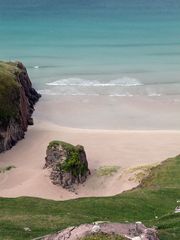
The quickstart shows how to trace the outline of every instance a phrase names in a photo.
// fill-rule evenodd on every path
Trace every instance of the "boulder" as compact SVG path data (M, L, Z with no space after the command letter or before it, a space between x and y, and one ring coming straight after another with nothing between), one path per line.
M138 225L133 223L129 224L113 223L102 223L98 224L96 223L94 224L85 224L75 227L70 227L59 232L54 234L41 237L34 239L35 240L62 240L60 239L67 240L79 240L91 235L94 236L94 239L100 239L97 234L105 234L105 236L110 236L114 237L115 240L117 236L121 236L123 240L124 239L135 240L159 240L157 230L153 228L148 228L144 225L139 223L139 227Z
M80 145L74 146L68 143L61 141L52 141L47 148L45 162L46 160L45 167L45 168L49 168L51 171L50 175L50 179L51 179L53 184L60 185L64 188L74 191L76 186L85 182L87 178L90 174L90 170L88 168L88 164L85 151L83 146Z

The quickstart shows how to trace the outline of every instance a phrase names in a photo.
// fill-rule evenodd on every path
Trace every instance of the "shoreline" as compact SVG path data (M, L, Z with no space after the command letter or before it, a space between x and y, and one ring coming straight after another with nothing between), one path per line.
M105 96L94 97L86 96L43 96L40 100L36 107L36 110L34 114L35 123L42 123L45 121L53 124L59 126L70 128L90 130L96 129L103 130L109 130L120 131L124 130L133 131L145 131L150 130L154 131L165 130L180 130L179 122L180 122L180 96L176 97L179 101L175 101L173 96L168 96L164 98L158 98L134 97L112 98Z
M98 133L111 133L115 134L124 133L153 133L151 134L160 133L180 133L180 129L174 130L176 129L146 129L148 130L142 129L137 130L139 129L134 130L128 129L116 129L118 130L112 129L108 129L86 128L80 128L74 127L60 126L54 123L44 122L46 121L42 122L40 122L42 123L37 125L39 125L38 128L39 129L48 131L47 126L50 126L51 129L49 129L50 132L53 128L56 129L61 130L69 132L75 132Z

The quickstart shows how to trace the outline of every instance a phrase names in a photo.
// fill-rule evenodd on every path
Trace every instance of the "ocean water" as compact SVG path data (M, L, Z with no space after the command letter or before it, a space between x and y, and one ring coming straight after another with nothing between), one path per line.
M19 0L0 0L0 58L4 60L20 60L26 65L31 78L35 87L44 95L90 95L117 96L145 96L149 97L176 96L180 94L180 0L155 0L151 1L145 0L73 0L33 0L29 1Z

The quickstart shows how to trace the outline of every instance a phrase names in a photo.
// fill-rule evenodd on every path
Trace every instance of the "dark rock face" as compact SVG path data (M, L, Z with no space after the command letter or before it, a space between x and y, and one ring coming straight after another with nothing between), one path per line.
M49 235L35 239L33 240L62 240L60 239L67 240L75 240L82 239L85 237L90 236L96 234L103 234L115 236L116 235L121 236L125 239L140 240L159 240L156 229L152 228L146 228L143 224L139 223L131 224L109 223L96 223L94 224L87 224L81 225L77 227L70 227L53 235Z
M79 146L74 146L70 144L60 141L52 141L49 145L47 149L46 155L46 159L45 167L52 169L50 176L51 179L54 184L60 185L64 188L74 191L77 184L85 182L90 172L88 168L88 164L85 151L84 150L83 146L77 145Z
M20 139L24 138L25 132L27 129L28 125L32 125L33 123L31 116L34 110L35 103L39 100L40 96L35 90L32 86L32 84L30 80L26 69L24 65L19 62L14 63L1 63L0 80L0 86L4 86L2 92L0 92L0 130L0 152L6 151L16 144ZM16 84L16 90L15 94L9 91L9 88L13 86L13 84ZM4 106L6 103L9 108ZM2 71L4 67L5 71Z

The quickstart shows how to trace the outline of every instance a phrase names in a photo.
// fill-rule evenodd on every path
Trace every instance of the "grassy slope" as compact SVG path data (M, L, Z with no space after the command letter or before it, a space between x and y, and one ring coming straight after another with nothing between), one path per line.
M0 198L0 239L6 240L9 239L15 239L19 240L29 239L59 230L71 225L78 225L82 223L86 223L101 220L117 222L123 222L127 221L132 222L137 221L141 221L149 226L157 225L159 229L160 239L165 240L180 240L180 214L174 214L174 208L178 205L177 200L180 200L180 156L167 160L161 165L153 169L151 175L143 181L142 186L138 188L113 197L93 198L88 198L59 202L33 198L15 198L17 199ZM26 232L22 229L25 227L29 227L33 230L30 232Z

